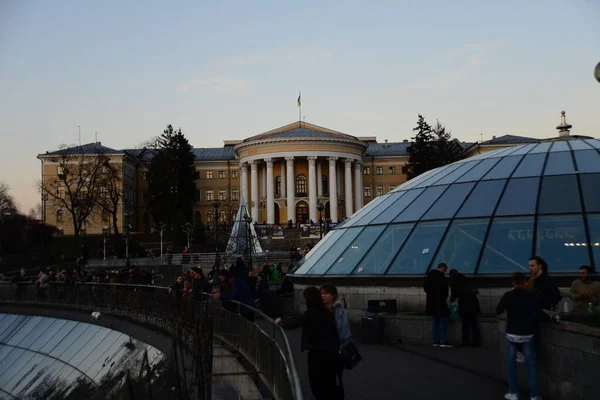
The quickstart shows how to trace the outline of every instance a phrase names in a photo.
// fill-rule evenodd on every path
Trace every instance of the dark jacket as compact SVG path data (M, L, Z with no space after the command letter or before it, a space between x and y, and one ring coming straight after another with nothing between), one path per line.
M228 292L221 293L219 299L223 301L234 300L249 306L253 307L255 306L254 297L247 283L248 276L245 274L241 274L234 278L233 284L231 288Z
M301 346L301 351L313 351L331 353L338 353L340 344L335 321L333 313L326 319L307 309L301 317L281 319L280 324L286 330L302 327Z
M549 319L548 315L541 311L537 305L536 295L524 288L516 288L504 294L497 306L496 313L501 314L506 311L507 315L506 333L517 335L533 335L537 324L540 321Z
M542 273L540 276L534 279L534 287L536 298L537 305L539 309L545 309L549 310L561 300L562 296L559 290L551 277L546 273Z
M470 287L468 279L462 274L458 273L452 277L451 284L451 302L458 300L458 310L461 315L468 314L478 314L480 310L479 302L478 302L476 289Z
M203 298L202 293L208 294L212 292L212 287L210 283L204 278L199 278L201 279L193 279L192 282L192 293L194 294L194 298L198 300L200 300Z
M426 294L426 315L431 316L450 316L450 311L447 302L449 291L448 284L445 275L437 269L430 271L425 280L424 286L424 290Z

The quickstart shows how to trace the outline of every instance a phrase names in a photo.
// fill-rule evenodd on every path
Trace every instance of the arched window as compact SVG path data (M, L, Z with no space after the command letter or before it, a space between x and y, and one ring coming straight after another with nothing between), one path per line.
M207 216L207 225L211 226L212 225L215 223L214 216L214 211L210 210L208 210L206 214Z
M221 210L219 213L219 220L220 224L226 224L228 221L228 214L225 210Z
M281 176L277 176L275 183L275 195L280 196L281 194Z
M59 223L63 223L64 221L64 210L58 210L56 214L56 222Z
M306 177L303 175L298 175L296 178L296 196L301 197L305 197L307 193L306 181Z

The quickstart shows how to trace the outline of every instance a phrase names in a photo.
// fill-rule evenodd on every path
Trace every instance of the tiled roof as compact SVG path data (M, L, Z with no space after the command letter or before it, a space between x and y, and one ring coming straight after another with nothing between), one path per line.
M226 146L221 148L195 148L191 150L195 155L197 161L220 161L235 160L235 154L232 146Z
M281 128L282 130L269 131L264 133L247 138L242 142L247 142L260 139L291 138L330 138L334 137L358 140L355 137L350 135L320 127L307 123L303 123L299 126L300 123L294 123L289 125L289 129L285 129L286 127Z
M93 154L122 154L124 151L117 150L103 146L99 143L90 143L78 146L62 149L56 151L50 152L46 152L46 155L76 154L80 155Z
M521 136L511 135L502 135L504 136L497 137L490 140L484 141L480 144L485 145L489 145L510 144L522 144L535 143L539 143L540 141L539 139Z
M366 156L408 156L408 148L411 144L411 142L405 142L383 143L369 142L368 147L366 151Z

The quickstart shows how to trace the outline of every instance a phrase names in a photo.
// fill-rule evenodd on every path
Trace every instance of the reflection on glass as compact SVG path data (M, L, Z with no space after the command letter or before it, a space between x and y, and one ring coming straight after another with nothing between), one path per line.
M324 274L337 259L340 255L350 244L364 228L360 227L346 229L344 233L333 245L329 246L324 255L320 259L315 261L313 267L306 274Z
M542 170L545 162L546 154L527 154L512 175L511 178L528 177L537 176L541 175Z
M581 210L578 187L575 175L564 175L560 176L547 176L542 179L542 186L539 200L538 213L542 214L565 213L580 212Z
M19 359L25 355L26 350L21 349L8 346L5 347L8 349L8 354L4 358L0 364L0 387L4 387L8 380L10 374L6 372L10 370L12 365L16 363Z
M68 321L59 319L46 318L53 321L49 327L40 338L32 343L30 347L33 351L38 351L42 349L47 344L56 337L56 335L61 329Z
M97 327L99 328L95 334L89 339L85 346L82 350L75 353L69 361L69 364L75 367L79 367L79 366L85 359L93 354L98 346L104 341L106 340L111 331L110 329Z
M472 181L471 183L457 184L451 185L427 212L422 219L424 220L441 219L452 218L458 209L463 203L466 197L470 192L474 185Z
M389 269L388 274L425 274L436 249L448 225L448 221L441 221L437 222L420 222L408 239Z
M578 151L574 152L578 173L595 173L600 172L600 154L595 150L585 150L583 151Z
M580 180L583 196L585 208L586 212L600 212L600 174L586 174L580 176Z
M538 144L530 144L522 146L521 146L512 153L511 155L522 155L526 154L536 146Z
M94 365L98 363L101 365L106 357L107 356L102 357L109 349L117 347L115 342L123 335L119 332L115 331L110 331L109 335L98 345L94 349L90 354L77 365L78 368L85 373Z
M550 142L544 142L539 144L529 152L531 153L529 154L540 153L547 153L552 143Z
M495 180L493 181L480 181L471 193L459 211L456 217L474 217L491 216L506 182L505 180Z
M384 212L394 203L398 200L403 197L406 192L405 192L395 194L389 196L375 208L354 223L354 226L358 226L365 225L370 223L377 217Z
M16 315L9 315L5 317L2 325L0 325L0 343L7 342L14 332L13 330L8 328L16 326L15 324L21 323L26 320L24 316Z
M588 220L588 227L590 236L590 240L589 244L592 248L594 263L596 270L600 270L600 214L591 214L587 216Z
M549 216L539 216L538 221L536 247L536 254L541 256L548 263L550 271L559 272L576 272L580 265L590 265L589 261L588 244L585 233L583 220L583 216L579 214L577 215Z
M550 150L550 152L569 151L570 149L566 141L556 141L552 143L554 144Z
M557 153L549 153L548 158L544 172L544 175L550 175L571 174L575 173L572 157L570 152L561 152Z
M570 139L569 144L573 150L587 150L592 148L591 146L584 141L582 140L571 140Z
M406 238L414 226L413 222L408 224L397 224L389 225L383 234L379 238L377 242L370 249L367 255L355 269L353 274L367 274L380 275L386 272L389 265L402 246Z
M524 178L520 179L511 179L508 184L501 199L495 215L513 215L534 214L538 192L539 178Z
M491 274L495 273L510 274L517 271L524 272L528 271L528 259L531 257L534 226L534 217L495 218L492 223L489 235L486 242L482 258L479 266L478 273L485 274Z
M60 359L70 364L71 359L78 353L82 353L86 355L94 348L92 347L88 347L87 344L92 337L97 333L100 328L100 326L84 324L88 326L77 339L73 341L71 345L60 355Z
M510 176L517 165L521 160L522 156L512 156L503 158L490 172L485 175L484 180L501 179L505 179Z
M435 182L435 185L440 185L454 183L458 179L468 172L477 165L481 161L469 161L464 163L458 168L454 171L443 178Z
M461 163L454 163L442 168L442 170L437 174L433 175L429 178L423 181L419 184L414 186L416 188L424 188L432 185L457 169L463 164Z
M75 340L84 332L87 327L85 324L78 323L68 334L64 336L54 349L49 353L52 357L60 358L62 354L70 348Z
M479 180L492 168L501 160L498 158L493 158L491 159L485 159L468 172L461 177L455 182L464 182L475 181Z
M300 260L296 266L297 270L293 273L297 275L305 274L324 253L346 232L346 229L338 229L331 231L320 241L317 244L302 260Z
M358 211L354 213L351 217L338 226L339 229L342 225L345 228L352 226L360 219L365 215L371 211L379 204L391 195L385 195L377 197L371 201L364 207Z
M65 321L61 326L54 336L49 339L40 350L41 352L46 353L50 353L76 326L78 322L72 321Z
M434 186L428 188L397 217L394 220L394 222L405 222L418 220L441 195L449 186Z
M435 266L441 263L445 263L452 269L456 269L462 273L474 273L475 269L488 225L489 219L480 219L455 220L450 227L432 265Z
M349 274L360 261L367 252L383 230L385 229L385 225L374 226L366 227L361 233L346 249L326 273L329 275L336 275Z
M374 220L373 219L372 224L387 223L391 221L401 213L425 190L423 189L414 189L407 192L399 199L389 207Z

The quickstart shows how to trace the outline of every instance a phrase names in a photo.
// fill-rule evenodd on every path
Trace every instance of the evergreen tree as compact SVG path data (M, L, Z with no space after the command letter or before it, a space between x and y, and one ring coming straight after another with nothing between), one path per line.
M195 182L198 178L198 174L194 166L195 155L191 152L192 148L180 129L176 131L169 125L158 139L156 152L150 164L148 173L149 187L149 209L155 221L159 223L165 223L169 228L175 225L180 225L191 220L193 206L195 202L196 192Z
M430 125L425 120L423 116L419 113L418 117L417 126L413 130L417 134L412 139L414 141L408 150L410 156L407 168L408 179L411 179L437 166L435 162L435 152L436 154L435 138Z
M443 125L438 120L435 126L432 130L435 136L436 146L436 159L435 157L436 167L446 165L458 160L462 152L462 148L452 139L451 132Z

